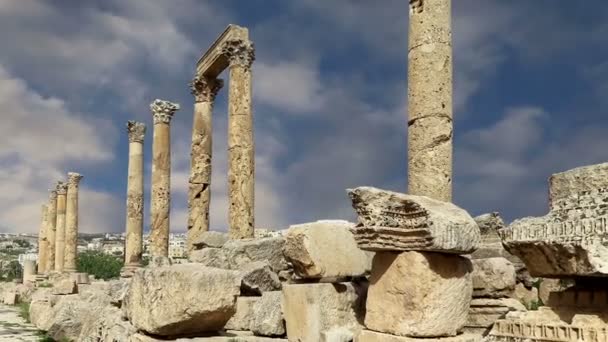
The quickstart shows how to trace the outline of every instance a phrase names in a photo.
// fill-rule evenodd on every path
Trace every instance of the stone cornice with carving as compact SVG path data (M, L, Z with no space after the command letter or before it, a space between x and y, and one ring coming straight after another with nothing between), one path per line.
M247 41L239 39L236 40L232 40L226 41L222 48L222 52L228 59L231 67L232 66L238 65L246 68L250 68L252 64L255 59L255 52L254 45L251 41Z
M129 142L136 142L143 143L145 135L146 127L144 123L138 122L131 120L129 120L126 125L129 139Z
M67 193L68 184L64 182L60 181L57 182L56 191L57 195L66 195Z
M224 83L222 79L216 79L210 78L203 76L195 76L189 84L191 90L191 94L195 97L195 102L213 102L220 89L223 87Z
M164 123L165 124L170 124L172 118L176 111L180 109L179 104L163 100L157 99L150 104L150 109L153 115L154 124Z
M68 172L68 188L75 189L77 189L79 185L79 183L83 177L81 174L73 172Z

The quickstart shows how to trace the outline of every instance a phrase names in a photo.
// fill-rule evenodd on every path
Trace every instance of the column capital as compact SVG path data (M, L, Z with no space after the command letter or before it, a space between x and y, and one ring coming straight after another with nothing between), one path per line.
M229 40L225 42L222 48L222 52L228 59L231 67L235 65L241 66L246 68L250 68L252 64L255 59L255 51L253 42L240 39L233 40Z
M154 124L164 123L169 125L172 118L176 111L180 109L179 104L163 100L157 99L150 104L150 109L153 115Z
M197 75L193 79L189 84L191 90L191 94L195 97L195 102L213 102L217 94L224 84L224 82L222 79L212 78Z
M48 189L49 193L49 200L54 201L52 200L56 200L57 196L57 190L56 188L54 189Z
M62 181L58 181L57 183L56 190L57 195L65 195L67 194L67 190L68 184Z
M78 187L80 180L84 177L80 174L75 172L68 172L68 183L67 181L68 187Z
M143 143L145 135L146 127L144 123L138 122L131 120L129 120L126 125L129 139L129 142L136 142Z
M423 12L424 0L409 0L410 12L410 14L418 13L422 13Z

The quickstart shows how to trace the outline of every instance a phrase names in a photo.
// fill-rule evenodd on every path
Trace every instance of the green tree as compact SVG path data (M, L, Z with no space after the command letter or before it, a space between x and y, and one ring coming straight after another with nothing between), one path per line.
M123 266L123 260L114 256L98 251L85 251L78 254L78 259L77 266L78 272L85 272L95 276L98 279L102 279L107 280L113 278L117 278L120 276L120 272Z
M31 244L27 241L22 239L15 239L14 242L16 244L20 247L23 248L31 248Z
M14 279L21 278L22 276L22 268L18 261L16 260L12 260L14 261L11 261L5 266L3 268L0 275L4 281L11 281Z

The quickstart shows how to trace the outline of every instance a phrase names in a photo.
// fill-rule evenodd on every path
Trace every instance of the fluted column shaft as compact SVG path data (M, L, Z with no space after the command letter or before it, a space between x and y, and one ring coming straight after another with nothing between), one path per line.
M57 186L57 217L55 242L55 271L60 272L64 271L65 245L65 241L66 233L65 235L66 221L66 205L67 187L67 183L59 182Z
M162 256L167 257L170 226L170 177L171 165L170 132L170 121L175 112L179 109L179 105L167 101L155 100L150 106L154 119L153 142L152 190L150 252L153 257Z
M55 270L56 233L57 219L57 190L50 190L49 201L47 206L48 208L48 214L47 218L48 224L47 235L46 233L48 245L47 253L46 272Z
M229 236L234 239L254 238L254 151L253 118L251 102L252 98L251 67L254 60L254 47L250 41L235 40L227 42L223 49L224 53L228 57L230 65L229 99L228 112L228 147L229 165L228 178L229 200Z
M191 150L191 168L189 180L188 209L189 209L187 243L189 252L193 250L193 242L204 232L209 230L209 210L211 195L212 129L212 115L215 97L223 85L223 81L219 79L211 79L204 77L195 77L190 85L191 91L195 98Z
M47 244L47 236L46 238L48 227L48 205L41 205L41 224L38 236L38 273L41 274L46 272L47 256L48 245Z
M409 40L408 57L408 194L421 195L448 202L452 199L452 147L453 133L452 100L452 48L451 25L451 0L410 0Z
M82 177L79 173L68 173L68 187L66 199L66 234L65 243L64 270L67 272L76 272L77 266L77 253L78 231L78 214L79 208L78 204L79 198L79 183Z
M126 222L125 259L125 269L131 269L141 267L143 248L143 212L144 204L143 193L144 189L143 164L143 145L145 133L145 125L138 122L130 121L126 124L129 136L129 152L128 171L127 200L126 205L127 209Z

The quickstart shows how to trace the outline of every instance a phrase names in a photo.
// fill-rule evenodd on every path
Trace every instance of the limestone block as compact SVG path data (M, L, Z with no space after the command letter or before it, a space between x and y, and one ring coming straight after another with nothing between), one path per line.
M147 268L137 271L132 278L128 293L124 302L126 314L132 324L138 329L151 334L163 336L214 331L220 330L232 316L235 312L236 304L236 299L240 292L241 279L238 272L206 267L202 267L197 264L180 264L167 267Z
M13 291L9 291L4 293L3 302L6 305L15 305L17 304L19 299L17 293Z
M51 290L53 294L58 295L65 295L74 294L78 292L78 287L76 281L69 279L65 279L55 283Z
M359 220L358 225L352 230L360 249L375 251L430 251L459 254L471 253L478 247L480 239L480 233L478 225L467 212L451 203L438 201L427 197L410 195L383 190L371 187L360 187L348 190L353 207L357 213Z
M264 261L256 261L254 262L243 265L240 270L242 275L241 293L249 295L261 295L263 292L281 290L281 282L277 274L273 271L268 263Z
M466 321L472 294L472 263L466 258L447 254L411 251L400 253L380 252L374 257L367 300L367 312L365 318L365 326L372 330L397 335L415 337L430 337L453 336L462 329Z
M526 308L518 300L511 298L502 298L498 299L482 298L477 299L473 299L469 311L468 319L465 325L465 331L472 332L485 336L489 333L493 324L498 320L504 318L509 312L516 311L526 311Z
M86 323L92 321L102 312L104 307L109 305L110 297L106 294L99 291L80 295L66 295L60 296L56 304L53 308L53 318L48 331L48 335L54 339L60 341L62 340L77 341Z
M266 336L280 336L285 334L285 324L281 306L282 298L282 291L273 291L271 292L264 292L259 300L254 305L254 314L250 329L255 335Z
M231 335L224 336L201 337L187 338L180 338L169 340L176 342L288 342L288 339L278 338L274 338L255 336ZM139 334L132 335L128 342L164 342L168 340L164 339L158 339L138 333Z
M575 285L574 280L570 279L556 279L542 278L539 285L538 290L538 295L540 300L546 305L549 303L549 299L552 292L561 292Z
M223 268L225 269L229 268L228 260L226 250L219 248L205 248L203 249L190 251L188 256L190 261L194 263L199 263L209 267Z
M290 341L309 342L318 342L321 338L323 332L339 328L347 329L355 335L360 331L363 317L365 313L365 295L367 284L347 283L284 284L282 306L285 318L287 335Z
M515 285L515 290L513 294L513 297L523 303L526 307L530 308L531 306L538 305L539 301L538 293L538 289L534 287L530 288L526 288L523 284L519 283Z
M111 304L117 307L121 308L123 303L128 291L131 279L130 278L126 279L122 278L123 279L109 281L109 286L108 290L111 297Z
M335 220L325 220L291 226L285 235L285 244L283 252L288 261L292 263L296 275L301 278L322 278L356 276L361 276L369 272L371 268L372 253L359 249L353 235L349 230L355 225L347 221Z
M95 315L92 315L89 320L84 322L78 341L87 342L103 342L128 341L130 336L136 333L136 329L127 321L122 319L120 309L110 305L105 307Z
M238 269L244 265L254 261L267 261L272 269L277 272L288 268L287 262L284 257L282 252L285 241L283 237L270 237L272 238L251 239L231 240L224 244L222 248L226 254L229 268L234 270Z
M226 233L214 231L205 231L200 234L193 242L194 249L213 248L219 248L223 246L229 239L228 234Z
M507 297L512 293L515 287L516 279L516 275L515 268L511 262L504 258L490 258L482 259L472 260L473 268L473 297L490 297L494 298Z
M236 310L234 314L228 321L225 325L223 329L236 330L250 330L253 320L255 316L254 307L257 302L262 298L260 297L238 297L236 301Z
M362 330L359 335L355 338L354 342L421 342L419 341L428 342L482 342L482 337L477 335L469 334L463 334L451 337L429 338L422 339L418 338L413 338L382 333L374 331L368 330Z
M321 342L352 342L354 338L353 332L347 329L341 328L335 328L321 333Z

